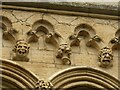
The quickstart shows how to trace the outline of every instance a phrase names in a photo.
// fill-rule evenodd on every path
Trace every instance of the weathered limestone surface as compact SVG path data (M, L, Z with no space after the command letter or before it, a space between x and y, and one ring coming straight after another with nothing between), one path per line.
M41 78L47 79L55 73L63 69L68 68L74 66L85 66L98 68L105 71L111 75L112 75L118 78L118 65L119 58L118 60L118 52L117 50L113 50L113 67L107 68L105 68L99 67L98 62L98 56L99 50L104 47L109 45L110 40L115 37L115 34L119 27L118 26L118 22L117 20L92 18L92 17L72 16L63 15L40 12L32 12L28 11L16 10L3 9L1 15L8 18L12 23L13 28L18 31L16 38L20 38L22 34L22 36L24 36L25 41L28 37L26 33L31 30L33 25L37 20L41 20L42 19L47 21L51 23L53 26L54 31L61 35L62 39L62 42L69 42L69 36L73 34L75 30L76 27L81 24L87 24L91 26L99 37L102 39L102 44L99 44L100 49L96 49L97 48L91 47L87 47L86 44L87 38L81 37L79 46L71 46L71 56L70 54L71 65L64 65L61 59L57 58L56 59L56 55L58 47L55 47L54 45L47 43L44 41L44 37L42 37L43 34L40 35L38 42L31 42L28 56L30 60L29 61L29 62L18 61L14 61L16 62L23 66L25 68L31 71ZM2 58L9 59L12 57L12 48L13 50L15 44L13 42L5 40L3 40L2 43ZM1 51L1 47L0 49Z

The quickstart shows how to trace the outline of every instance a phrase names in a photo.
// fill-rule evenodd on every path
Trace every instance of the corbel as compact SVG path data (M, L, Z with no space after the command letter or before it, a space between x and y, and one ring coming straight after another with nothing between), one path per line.
M99 65L101 67L106 68L114 66L113 65L112 61L113 63L113 54L111 48L107 47L102 47L104 48L101 48L98 55Z
M71 53L71 48L67 45L69 44L61 44L59 47L58 51L57 49L57 53L56 57L61 59L63 61L63 65L64 64L70 65L71 63L70 57Z
M30 47L30 44L27 44L29 43L24 40L17 40L15 45L12 51L13 51L12 58L13 61L24 61L28 62L29 60L28 56Z

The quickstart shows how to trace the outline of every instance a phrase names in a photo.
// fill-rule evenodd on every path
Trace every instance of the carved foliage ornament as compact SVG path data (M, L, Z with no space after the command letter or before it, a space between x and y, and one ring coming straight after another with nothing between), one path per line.
M58 49L56 57L62 59L63 63L66 64L70 65L71 63L70 58L71 52L71 48L66 44L62 44L58 47L60 48Z
M17 60L17 61L21 60L25 61L29 61L29 58L27 56L29 52L30 45L25 41L24 40L21 40L17 41L15 46L13 50L14 54L12 58L13 60Z
M99 53L99 58L98 56L99 64L100 66L105 68L113 66L112 62L113 60L113 55L112 51L109 47L105 47L101 49Z
M42 80L39 80L36 84L36 90L52 90L53 85L52 84L51 82Z

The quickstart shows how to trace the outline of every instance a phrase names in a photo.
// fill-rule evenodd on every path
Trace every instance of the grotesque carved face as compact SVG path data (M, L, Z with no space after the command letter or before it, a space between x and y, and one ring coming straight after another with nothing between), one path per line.
M101 49L99 55L99 59L100 65L104 67L108 67L109 66L113 64L111 63L113 59L113 57L111 49L107 47L105 47Z
M42 80L39 80L36 84L36 89L45 90L52 90L53 85L52 84L51 82Z
M19 41L18 40L15 46L15 49L14 50L17 56L24 57L28 55L30 46L29 45L26 41L22 40Z
M61 58L64 64L69 64L70 65L71 64L70 57L71 52L71 48L67 46L69 45L66 44L61 44L59 47L57 54L56 58L57 56L57 58Z

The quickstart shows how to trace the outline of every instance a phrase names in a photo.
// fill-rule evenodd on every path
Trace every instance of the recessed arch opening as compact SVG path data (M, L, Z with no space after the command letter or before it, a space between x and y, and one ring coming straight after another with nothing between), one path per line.
M18 64L12 61L4 59L0 59L0 63L1 61L2 63L0 66L0 73L1 71L0 76L1 80L2 78L2 84L0 85L4 87L2 88L8 88L6 89L15 88L15 90L19 90L23 89L30 90L35 88L36 83L39 79L36 75L29 71L24 68Z
M38 28L42 26L42 27L46 28L49 32L54 32L54 30L53 26L49 21L45 20L41 19L43 20L39 20L35 22L34 23L32 26L33 30L37 30Z
M84 89L88 89L89 90L88 88L92 89L90 90L103 89L108 90L112 89L117 90L119 87L120 89L120 84L119 86L120 81L114 77L105 72L98 69L97 69L90 67L85 67L75 66L77 67L72 67L59 72L54 75L50 78L50 80L52 83L55 89L55 90L59 90L60 87L60 89L63 88L67 90L72 90L72 89L74 90L76 88L80 90Z

